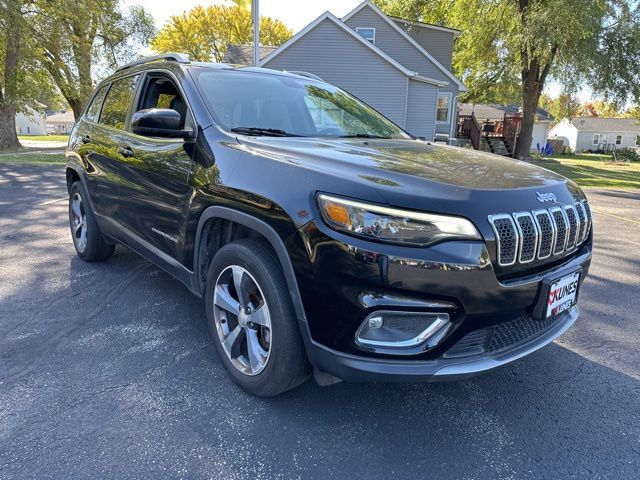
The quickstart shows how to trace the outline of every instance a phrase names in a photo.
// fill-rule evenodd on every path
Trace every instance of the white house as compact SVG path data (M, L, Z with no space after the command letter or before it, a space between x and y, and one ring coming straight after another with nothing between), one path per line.
M46 135L45 114L29 107L28 106L25 113L17 113L15 117L16 129L16 133L19 135Z
M640 146L640 125L637 119L621 118L578 117L570 119L564 119L549 131L549 138L563 140L565 146L569 146L574 152L606 150L635 147Z
M57 113L46 117L46 129L48 134L69 134L74 125L75 121L74 115L72 111Z

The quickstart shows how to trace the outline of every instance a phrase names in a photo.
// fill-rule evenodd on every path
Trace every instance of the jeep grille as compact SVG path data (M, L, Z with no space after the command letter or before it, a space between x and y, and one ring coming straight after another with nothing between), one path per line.
M524 264L562 254L573 250L583 243L589 236L592 221L591 212L587 200L578 203L529 212L525 211L506 214L489 215L488 219L494 231L496 238L498 265L503 266L509 266L517 263Z

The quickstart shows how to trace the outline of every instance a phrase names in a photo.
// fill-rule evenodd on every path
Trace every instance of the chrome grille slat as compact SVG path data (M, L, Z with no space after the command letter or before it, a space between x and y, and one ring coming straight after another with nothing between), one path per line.
M580 244L584 241L586 233L587 224L586 213L582 204L583 203L576 203L575 206L577 213L580 227L577 235L576 244Z
M556 243L554 247L553 254L556 255L561 254L565 249L569 229L568 228L568 221L565 214L563 209L559 207L553 207L549 209L552 216L555 226L557 232L556 237Z
M536 223L539 235L537 258L541 260L550 257L553 252L553 249L555 245L557 232L550 213L548 210L537 210L532 212L534 220Z
M528 212L516 212L512 214L515 220L519 235L518 244L519 255L518 259L521 264L529 263L535 260L537 251L538 241L538 232L532 214Z
M504 266L509 266L515 264L517 258L518 244L518 232L513 218L507 214L501 214L497 215L490 215L488 218L496 236L497 255L499 265Z
M498 265L503 266L510 266L516 264L525 264L571 252L587 240L590 232L592 220L591 210L586 199L576 203L531 211L523 211L510 214L503 214L489 215L488 218L495 235Z
M584 211L586 220L586 227L584 230L584 235L582 241L585 241L588 237L591 230L592 220L592 216L590 207L587 201L585 200L584 200L580 202L580 205Z
M566 250L570 250L575 247L578 239L578 233L580 228L580 224L576 209L573 205L566 205L563 207L568 221L569 228L569 232L567 240Z

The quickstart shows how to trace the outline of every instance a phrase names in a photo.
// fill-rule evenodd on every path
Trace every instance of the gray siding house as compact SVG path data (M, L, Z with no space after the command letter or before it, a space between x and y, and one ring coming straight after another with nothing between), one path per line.
M368 0L360 4L341 20L327 11L308 25L288 41L261 60L261 66L272 69L309 72L351 93L376 109L412 134L432 140L438 134L454 138L455 132L457 97L467 89L450 70L454 42L460 31L388 17Z

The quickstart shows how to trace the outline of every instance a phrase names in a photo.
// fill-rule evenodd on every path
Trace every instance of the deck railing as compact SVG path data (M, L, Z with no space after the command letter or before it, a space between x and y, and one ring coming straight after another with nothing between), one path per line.
M469 138L474 149L479 150L482 133L481 127L473 113L470 115L460 115L458 120L457 133L457 138Z

